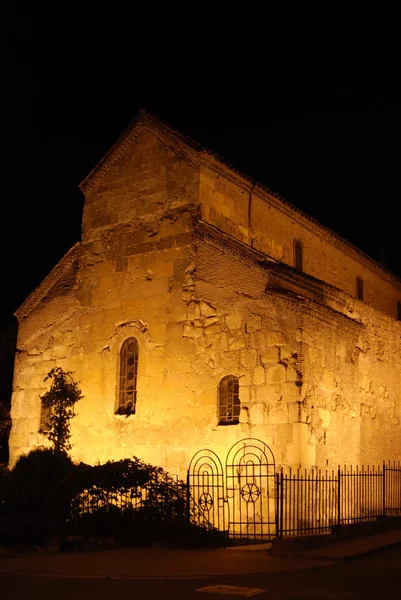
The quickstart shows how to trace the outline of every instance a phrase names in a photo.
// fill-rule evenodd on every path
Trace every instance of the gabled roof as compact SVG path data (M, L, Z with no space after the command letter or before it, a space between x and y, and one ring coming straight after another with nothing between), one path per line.
M118 160L122 156L138 135L142 126L150 130L184 159L193 164L204 165L241 185L249 188L258 193L277 209L294 218L298 217L302 224L324 236L332 242L339 243L344 252L368 262L370 267L383 276L394 285L400 286L401 281L392 271L373 259L350 242L294 205L285 198L241 171L217 154L172 127L142 108L138 115L98 164L83 181L79 187L84 194L89 195L99 186L107 173Z
M19 321L28 316L31 311L36 307L56 284L60 282L74 264L77 263L78 258L79 242L77 242L64 256L49 274L16 311L15 315Z
M197 154L203 150L202 146L143 109L141 109L137 116L96 166L81 183L79 186L82 192L86 195L90 195L102 182L107 173L125 152L128 147L132 144L138 135L142 127L147 128L164 141L166 145L171 147L180 155L188 161L193 162L197 162Z

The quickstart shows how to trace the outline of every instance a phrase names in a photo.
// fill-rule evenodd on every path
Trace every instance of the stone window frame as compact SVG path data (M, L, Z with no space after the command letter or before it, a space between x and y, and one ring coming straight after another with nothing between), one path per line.
M41 398L40 412L40 416L39 433L44 434L46 434L50 429L50 421L51 407L49 406L45 406L44 402Z
M298 238L295 238L293 244L293 253L294 267L297 271L302 272L304 272L304 249L302 241Z
M235 425L239 423L241 404L239 396L239 378L233 375L227 375L220 380L218 391L218 425Z
M137 338L130 336L125 339L121 345L119 353L118 369L117 392L115 414L129 416L136 413L137 395L138 366L139 362L139 344Z
M356 279L356 295L357 299L363 301L364 299L364 280L359 276L357 276Z

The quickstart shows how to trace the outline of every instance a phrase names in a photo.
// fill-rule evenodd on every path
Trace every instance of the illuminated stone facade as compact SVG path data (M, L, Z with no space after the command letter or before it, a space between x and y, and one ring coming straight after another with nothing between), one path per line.
M46 438L39 433L44 377L56 365L73 372L83 392L72 427L72 458L90 463L136 456L183 476L195 451L212 448L223 460L232 444L247 437L262 439L273 451L277 465L335 467L340 463L366 464L401 458L401 323L397 318L401 294L401 282L361 252L269 190L250 180L150 115L143 112L81 185L85 198L81 239L18 310L19 330L12 405L11 462L36 445L46 445ZM134 374L121 347L131 337L138 347L130 351ZM219 402L219 389L238 391L239 411L234 415L232 391ZM228 375L231 388L220 384ZM133 401L125 412L127 393Z

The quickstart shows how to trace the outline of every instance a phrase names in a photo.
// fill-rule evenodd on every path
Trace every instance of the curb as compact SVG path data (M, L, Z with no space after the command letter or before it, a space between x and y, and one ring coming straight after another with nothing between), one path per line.
M174 580L186 580L213 579L226 577L231 578L253 577L279 573L293 573L301 571L312 571L333 566L338 562L334 560L314 559L323 563L318 565L301 568L295 568L260 571L241 573L215 573L192 575L144 575L90 575L66 573L64 574L43 572L6 569L0 569L0 573L4 573L36 577L59 579L79 579L102 580Z
M312 555L296 553L276 555L268 554L273 558L277 560L282 559L283 564L283 568L272 569L268 569L260 571L252 571L240 573L229 573L231 572L219 573L180 574L172 575L132 575L126 574L119 575L109 574L89 574L65 573L42 571L33 571L22 569L18 569L8 568L2 569L0 564L0 573L6 573L14 575L22 575L28 577L37 577L59 579L83 579L106 580L188 580L213 579L225 577L236 578L260 576L279 573L293 573L301 571L311 571L323 568L331 567L343 562L354 560L362 556L369 556L381 550L401 546L401 539L387 544L377 546L364 551L358 551L357 553L338 557ZM315 562L315 564L310 564L305 566L295 567L291 565L287 569L285 565L286 559L297 559L301 562ZM243 550L239 546L237 550Z

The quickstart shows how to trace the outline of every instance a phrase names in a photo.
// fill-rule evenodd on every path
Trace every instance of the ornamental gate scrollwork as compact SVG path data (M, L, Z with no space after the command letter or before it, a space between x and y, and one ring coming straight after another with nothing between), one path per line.
M234 444L227 454L224 469L218 455L209 449L201 450L194 455L189 466L188 479L191 498L191 509L193 521L201 525L206 525L228 533L231 538L255 540L267 540L275 538L277 518L275 463L273 453L265 443L255 438L247 438Z
M226 490L229 518L229 536L235 538L244 538L252 540L266 540L274 538L276 534L276 522L277 518L275 485L276 481L274 456L269 447L263 441L253 438L248 438L233 445L227 455L225 466Z
M223 469L222 464L218 456L212 451L208 449L204 449L197 452L193 457L190 463L188 471L188 484L190 492L190 506L191 520L195 523L208 528L215 528L221 531L226 531L225 507Z

